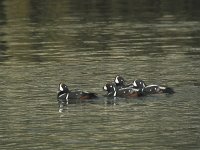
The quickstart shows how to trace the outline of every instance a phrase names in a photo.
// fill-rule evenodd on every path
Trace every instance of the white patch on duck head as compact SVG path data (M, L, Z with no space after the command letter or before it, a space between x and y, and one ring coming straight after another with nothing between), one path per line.
M108 89L106 85L102 88L106 91L108 90Z
M135 87L137 87L137 84L135 80L133 83L134 88Z
M119 79L118 81L119 76L116 76L115 81L116 84L119 84Z
M59 89L60 91L64 91L63 86L62 88L62 83L59 84Z

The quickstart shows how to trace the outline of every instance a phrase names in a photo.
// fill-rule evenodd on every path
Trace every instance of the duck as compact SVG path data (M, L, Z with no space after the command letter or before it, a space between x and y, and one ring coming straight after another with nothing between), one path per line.
M173 88L166 86L162 86L154 84L147 85L143 80L140 79L134 80L131 86L131 84L128 85L134 88L142 89L141 90L142 94L146 95L149 94L156 94L163 93L170 94L174 94L175 92Z
M108 91L107 92L106 96L109 97L113 97L128 98L138 97L142 94L140 94L140 90L135 88L129 87L119 87L115 84L111 83L108 83L104 85L103 88L104 91Z
M155 85L156 84L147 85L144 80L138 79L134 80L133 82L126 85L125 82L124 78L121 76L117 75L115 78L114 82L118 88L129 88L138 89L140 91L140 95L157 94L159 93L174 94L175 92L173 88L165 86Z
M68 86L66 84L62 83L60 83L59 86L57 96L57 98L59 102L60 103L71 104L79 102L77 101L83 102L90 99L94 99L98 98L97 94L95 93L79 90L77 89L73 90L69 90Z

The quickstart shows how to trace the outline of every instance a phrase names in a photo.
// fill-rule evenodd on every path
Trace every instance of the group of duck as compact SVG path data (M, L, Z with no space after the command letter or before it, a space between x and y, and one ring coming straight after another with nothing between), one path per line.
M148 85L142 80L138 79L133 81L133 82L126 84L126 83L123 77L118 75L114 78L114 82L110 82L108 83L103 86L103 90L107 92L105 96L111 98L117 98L115 97L126 98L139 97L148 95L153 94L157 94L162 93L171 94L175 93L173 89L174 88L169 87L152 84L153 85ZM80 101L81 102L86 102L87 100L96 99L98 98L98 95L95 93L79 90L69 90L68 86L65 84L60 82L58 90L57 95L58 102L60 106L64 106L64 105L76 103Z

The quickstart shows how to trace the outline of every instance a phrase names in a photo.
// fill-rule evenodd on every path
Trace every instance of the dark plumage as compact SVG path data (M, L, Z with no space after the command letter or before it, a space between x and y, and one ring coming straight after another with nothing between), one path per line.
M72 90L72 91L68 89L68 88L65 84L61 83L59 85L59 90L57 96L58 101L63 103L63 102L68 104L73 103L77 103L77 101L82 101L90 99L94 99L97 98L97 94L90 92L88 92L80 90Z
M107 90L107 92L106 96L109 97L119 97L126 98L137 97L139 96L139 92L138 94L139 90L138 89L130 88L129 87L125 88L121 87L117 87L116 85L111 83L107 83L103 88L106 92Z
M125 84L125 82L124 78L120 76L116 76L114 81L117 87L120 88L129 88L138 89L141 96L144 95L152 94L163 93L172 94L176 92L172 89L174 88L162 86L156 85L147 85L143 80L139 79L135 80L131 83L127 84Z

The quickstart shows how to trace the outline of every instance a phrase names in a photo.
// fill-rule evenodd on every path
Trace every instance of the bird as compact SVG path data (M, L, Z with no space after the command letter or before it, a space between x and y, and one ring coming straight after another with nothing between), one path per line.
M94 99L98 98L97 94L95 93L79 90L77 89L73 90L69 90L68 86L66 84L62 83L61 84L60 82L58 91L57 96L57 98L59 102L70 104L75 103L77 103L77 101L81 101L81 102L85 101L89 99Z
M137 79L132 82L133 83L125 84L125 81L123 77L118 75L115 78L114 82L118 88L128 88L139 89L140 93L140 95L156 94L161 93L174 94L175 92L173 88L165 86L156 85L154 84L148 85L143 81L145 80Z
M139 90L134 88L128 87L118 87L114 84L110 83L108 83L104 85L103 88L104 91L108 91L107 92L106 96L109 97L114 97L129 98L136 97L140 96Z

